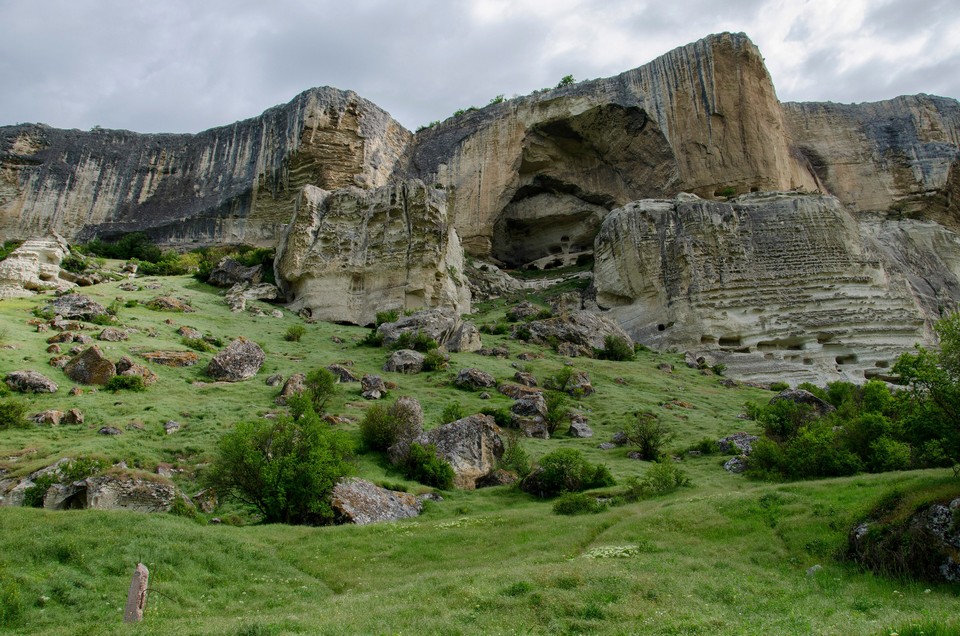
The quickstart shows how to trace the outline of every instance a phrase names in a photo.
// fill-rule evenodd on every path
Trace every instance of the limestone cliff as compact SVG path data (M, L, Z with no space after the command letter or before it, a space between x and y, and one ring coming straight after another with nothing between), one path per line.
M858 211L891 210L903 216L920 216L938 221L956 229L960 228L960 105L956 100L926 95L900 97L882 102L857 104L810 103L783 103L787 131L798 151L806 157L827 191L836 196L845 204Z
M313 316L324 320L362 324L374 323L377 311L446 307L463 314L470 311L470 293L463 275L463 253L457 233L448 221L444 193L417 181L395 183L371 191L352 187L329 192L313 186L305 186L297 200L294 216L279 245L275 263L276 279L295 309L307 308Z
M785 133L779 102L759 51L745 35L723 33L674 50L648 64L618 76L537 93L455 117L417 135L407 170L410 175L442 184L450 190L450 208L468 253L493 256L513 266L554 254L564 262L591 248L592 237L609 210L639 198L669 196L685 190L707 196L730 189L739 193L760 190L816 189L817 183L804 158L793 154Z
M928 224L905 220L890 226L879 220L871 231L863 232L855 217L832 196L776 193L745 195L729 203L709 202L687 194L672 200L637 201L613 212L605 221L596 240L596 299L639 341L661 347L710 353L740 377L788 377L799 381L858 380L884 374L899 353L929 339L928 320L935 317L920 297L958 296L960 241L952 232L938 232ZM951 267L926 280L925 274L946 262ZM946 252L939 262L930 248L939 245ZM918 257L927 265L917 267ZM909 242L895 233L911 237Z
M386 184L411 135L383 110L352 92L320 87L306 91L287 104L270 109L258 117L193 135L146 135L116 130L58 130L40 124L0 127L0 234L5 238L24 238L54 229L72 241L142 230L165 245L191 247L208 244L237 243L274 246L293 211L293 202L302 187L308 184L330 189L351 186L370 188Z

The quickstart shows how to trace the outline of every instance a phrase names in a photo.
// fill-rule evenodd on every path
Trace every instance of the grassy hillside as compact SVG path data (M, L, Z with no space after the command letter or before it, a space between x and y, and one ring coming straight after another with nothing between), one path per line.
M538 501L511 488L446 492L416 520L363 527L315 528L253 525L241 509L228 505L214 514L232 523L217 525L172 515L0 508L0 603L13 618L0 631L37 634L270 634L415 633L888 634L920 621L948 625L958 607L957 588L882 579L836 560L851 525L891 490L940 486L952 480L950 470L887 474L788 484L757 483L724 472L720 455L683 459L693 485L676 493L587 516L554 516L550 502ZM111 359L157 349L186 350L175 330L186 324L227 342L240 335L260 342L268 359L257 378L238 384L213 384L203 373L209 352L196 367L178 369L149 365L161 378L144 393L97 391L69 397L70 380L47 364L46 336L27 324L44 298L0 301L0 375L22 368L41 371L61 385L57 394L28 397L31 410L80 408L86 415L85 425L0 430L0 469L19 477L64 457L95 456L152 473L163 462L179 470L174 479L188 494L197 491L197 467L209 461L215 440L238 420L260 417L277 408L264 378L350 361L358 375L377 372L396 385L389 398L409 394L422 402L428 428L437 424L443 407L457 400L467 412L511 404L495 391L489 401L451 386L456 370L473 365L505 380L514 376L517 353L530 350L544 357L519 364L542 379L563 369L564 358L503 336L484 335L484 344L507 346L510 360L453 353L450 370L411 376L380 372L386 350L356 346L366 329L321 323L309 324L299 343L282 338L290 326L304 322L286 311L282 318L230 312L215 289L183 276L136 280L142 290L124 293L115 282L81 290L106 305L118 299L120 323L139 330L123 343L99 343ZM726 388L717 377L686 368L677 356L642 352L633 362L574 359L575 368L588 371L598 393L571 404L586 413L596 436L591 439L524 440L533 458L564 445L582 450L590 461L606 463L618 481L644 474L650 464L627 458L628 447L604 452L595 447L621 429L636 410L652 409L678 433L671 446L678 450L755 425L737 418L745 401L767 399L771 393L751 388ZM150 567L152 595L144 623L132 628L119 623L129 577L138 559ZM369 403L360 397L359 384L346 384L328 407L353 432ZM358 475L421 491L375 456L358 456ZM141 304L160 294L187 299L197 312L181 314L154 312ZM506 312L503 302L481 305L477 322L489 322ZM178 420L184 428L169 437L162 429L165 421ZM113 438L96 434L105 424L125 431ZM657 370L663 361L675 365L673 374Z

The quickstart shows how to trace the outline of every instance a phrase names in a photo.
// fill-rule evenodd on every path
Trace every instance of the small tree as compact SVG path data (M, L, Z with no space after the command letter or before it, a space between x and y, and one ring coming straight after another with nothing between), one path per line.
M644 411L637 414L635 419L627 428L626 432L629 442L637 447L642 459L649 461L658 461L663 455L665 446L673 439L674 435L669 429L655 414L648 411Z
M333 521L333 512L330 506L330 496L337 481L351 472L352 445L345 435L323 423L307 401L297 396L290 399L297 404L298 418L283 415L275 420L260 420L240 422L217 442L216 455L207 473L207 482L223 496L237 500L256 509L267 523L322 525Z
M305 380L306 392L310 399L313 406L317 413L323 413L327 402L337 393L338 389L337 385L338 379L332 372L324 368L319 368L307 373Z
M572 74L569 74L562 77L557 86L557 88L560 88L574 84L575 82L574 78Z

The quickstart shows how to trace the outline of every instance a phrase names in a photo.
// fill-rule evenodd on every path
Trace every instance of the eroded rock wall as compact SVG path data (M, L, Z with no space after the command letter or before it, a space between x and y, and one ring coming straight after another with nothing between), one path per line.
M591 239L609 210L640 198L671 196L684 190L708 196L727 191L817 189L817 182L803 158L792 151L785 134L780 106L760 53L745 35L724 33L676 49L646 65L612 78L589 81L516 99L453 118L417 135L407 173L443 185L450 191L449 207L468 253L492 256L514 265L554 255L564 264L590 248Z
M304 92L288 104L270 109L258 117L193 135L148 135L116 130L59 130L39 124L0 127L0 234L6 238L23 238L56 230L71 241L144 230L156 241L169 246L193 247L208 244L239 243L274 246L289 221L296 196L305 184L331 189L352 186L371 188L385 185L412 135L380 108L352 92L319 87Z
M806 157L827 191L836 196L846 205L858 211L894 210L906 217L925 217L960 230L960 127L960 105L956 100L926 95L915 95L873 103L851 104L816 103L784 103L783 108L787 131L798 151Z
M605 220L596 241L595 282L599 307L609 310L631 335L644 344L708 354L743 379L761 379L773 376L801 381L861 380L886 374L899 353L930 339L929 323L937 318L937 299L958 298L960 242L955 234L931 222L874 220L864 227L835 197L789 193L747 194L729 203L706 201L687 194L672 200L639 200L615 211Z
M362 324L374 323L377 311L418 309L436 307L453 309L457 313L470 312L470 294L465 278L463 252L456 231L448 221L444 192L416 180L395 183L373 190L346 188L331 192L312 186L304 187L297 201L294 217L279 246L275 263L277 280L293 309L307 308L313 316L324 320Z

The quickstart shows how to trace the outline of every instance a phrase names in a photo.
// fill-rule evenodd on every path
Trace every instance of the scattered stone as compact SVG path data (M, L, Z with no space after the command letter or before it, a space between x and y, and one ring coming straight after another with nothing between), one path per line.
M22 393L55 393L58 389L57 384L36 371L13 371L5 376L5 382L11 390Z
M254 300L271 301L277 299L279 295L279 290L275 285L267 283L263 283L255 285L251 285L247 283L237 283L226 292L223 299L233 312L239 312L245 310L248 301ZM249 310L256 315L262 316L266 315L263 310L256 306L251 306Z
M266 378L265 383L267 386L274 387L278 386L283 383L283 378L282 374L277 373L271 375Z
M157 465L155 473L163 477L170 478L174 475L176 471L174 469L170 464L161 462Z
M124 282L119 285L118 288L123 291L130 292L136 292L141 290L142 288L138 285L134 283L130 282Z
M669 363L661 363L657 365L657 369L665 373L672 374L674 370L673 365Z
M611 442L603 442L598 445L598 448L602 450L612 450L618 447L617 446L617 445Z
M60 424L64 414L61 410L49 409L34 415L31 419L38 425L45 425L56 426Z
M528 387L523 385L510 383L501 383L497 388L498 392L513 399L517 399L543 393L543 389L532 387Z
M361 378L361 394L363 398L373 400L380 399L386 395L387 389L381 377L379 376L367 374Z
M116 364L117 375L126 376L137 376L141 377L147 386L151 385L159 379L156 373L144 366L136 363L127 356L123 356Z
M76 408L68 410L63 419L63 423L69 425L79 425L84 423L85 419L83 412Z
M77 345L73 347L67 352L72 356L76 356L83 352L84 350L83 346L79 345Z
M116 342L123 341L128 339L128 334L123 330L111 327L106 328L98 334L97 339L101 341Z
M627 457L634 460L639 461L645 460L643 454L637 451L631 451L627 453Z
M592 395L595 391L592 386L590 378L586 371L575 371L568 381L563 389L572 396L581 397Z
M210 514L216 509L219 504L218 498L215 491L211 489L203 489L195 494L190 498L194 505L202 512L206 514Z
M76 334L67 331L63 331L50 337L46 341L51 344L66 343L73 343Z
M105 426L98 429L98 434L103 435L108 435L112 436L121 435L122 431L115 427L109 426Z
M177 329L177 334L184 338L191 339L202 339L202 333L198 330L192 327L186 326L182 326Z
M332 364L325 367L337 377L339 382L345 383L350 382L359 382L359 379L350 369L343 365L339 364Z
M341 481L334 487L331 499L331 504L338 523L350 523L359 525L417 517L422 510L422 502L412 494L384 489L368 481L357 478L348 478Z
M184 313L190 313L196 311L193 307L184 301L168 296L159 296L145 303L145 307L157 311L168 311Z
M75 319L79 320L90 321L99 316L107 315L106 309L101 305L92 299L84 295L75 293L65 294L53 300L46 308L51 311L56 315L66 319Z
M137 421L134 421L127 424L126 427L127 430L131 430L144 431L146 426L142 423Z
M334 343L339 345L344 343L343 339L335 335L331 336L330 340Z
M735 474L743 473L746 469L747 465L744 457L740 456L732 458L725 462L723 466L725 470Z
M559 355L570 358L583 357L589 357L593 354L591 350L581 345L567 342L560 342L557 346L556 350ZM565 362L565 364L571 365L573 363Z
M629 438L625 431L618 431L611 437L611 442L617 446L623 446L629 443Z
M397 372L407 374L414 374L419 373L423 370L424 358L423 354L411 349L401 349L392 353L390 357L383 367L383 370L389 372Z
M282 406L287 404L288 399L294 395L298 395L303 394L306 389L305 383L306 381L306 375L303 373L296 373L289 377L284 384L279 396L275 400L276 404Z
M752 452L752 443L758 440L758 436L749 434L745 432L737 432L720 439L717 442L721 452L727 454L734 453L746 456Z
M483 348L476 351L477 354L490 357L505 359L510 357L509 351L506 347L500 346L489 348Z
M524 386L531 387L538 387L538 382L536 378L532 373L519 371L515 373L514 378L516 382Z
M455 472L454 485L462 489L473 489L477 479L491 472L504 451L504 446L500 434L500 429L496 425L492 416L480 414L475 414L435 428L419 436L415 441L420 444L433 444L437 450L437 454L450 464Z
M163 426L166 434L169 435L173 434L177 432L181 429L181 424L176 421L170 420L165 422Z
M261 264L249 267L243 265L231 257L223 257L212 270L207 280L208 284L224 288L228 288L238 283L244 283L257 286L263 279L263 268Z
M71 396L78 396L83 394L83 390L79 387L75 386L70 389L69 394Z
M65 365L63 370L70 379L80 384L93 385L104 385L117 374L116 365L105 357L99 347L94 345L78 354Z
M817 564L806 570L806 575L809 577L814 575L822 570L824 566Z
M196 365L200 359L197 353L190 351L155 351L142 354L144 358L151 362L165 366L174 367L187 367Z
M521 352L517 357L518 360L523 361L529 361L542 358L542 354L535 352Z
M60 355L49 358L51 359L48 362L49 365L55 368L61 369L65 367L67 363L71 360L71 356L67 355Z
M593 436L592 428L589 426L587 418L581 414L574 414L571 418L571 423L568 433L571 437L580 438L589 438Z
M265 360L265 354L258 344L241 336L232 342L212 359L206 370L207 375L218 381L236 382L245 380L255 376L262 366Z
M488 392L484 391L479 394L479 398L483 400L487 400L491 399L491 394Z
M476 390L482 388L493 388L496 384L496 380L491 374L475 368L466 368L459 371L453 383L461 389Z
M47 347L46 352L48 353L57 354L61 353L61 348L59 344L51 344Z

